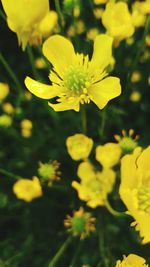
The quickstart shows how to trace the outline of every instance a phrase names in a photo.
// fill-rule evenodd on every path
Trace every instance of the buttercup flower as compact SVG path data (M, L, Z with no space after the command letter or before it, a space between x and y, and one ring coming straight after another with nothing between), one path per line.
M139 256L134 254L131 254L126 257L125 255L122 261L118 260L116 263L116 266L114 267L148 267L148 265L146 263L145 259Z
M42 181L44 182L48 182L49 187L54 181L58 181L60 178L61 172L59 170L60 164L59 162L55 160L55 161L47 163L42 163L40 162L38 170L38 174L40 175Z
M44 42L43 49L43 53L52 64L54 68L50 73L49 77L52 82L52 85L46 85L36 81L28 77L25 80L26 87L35 95L41 98L46 99L51 99L57 96L57 104L48 103L56 111L61 111L73 109L73 110L78 111L80 110L80 104L89 103L91 99L100 109L104 108L108 102L110 100L120 95L121 91L120 81L118 78L110 76L106 78L107 74L106 68L110 63L112 56L112 38L104 34L101 34L96 37L94 44L94 50L93 55L90 62L87 54L87 57L82 54L75 53L74 48L71 42L65 38L59 35L55 35L49 38Z
M42 196L42 189L38 178L34 176L32 180L26 179L21 179L16 182L13 187L13 191L18 199L21 199L27 202L31 202L34 198L38 198L38 197Z
M97 146L96 151L96 160L100 162L104 169L105 168L110 168L117 164L119 162L121 155L122 152L121 149L119 145L114 143L106 143L105 145L101 145Z
M93 146L93 140L82 134L75 134L75 135L68 137L66 141L67 149L69 154L73 160L83 160L87 158L88 158L89 155Z
M11 1L7 0L2 0L2 4L5 12L7 16L7 20L9 28L13 31L16 32L18 38L19 44L22 44L22 48L25 49L26 45L33 37L38 30L39 26L39 24L49 12L49 1L47 0L42 0L44 1L38 0L15 0Z
M67 215L65 221L64 219L64 224L68 229L74 236L80 236L81 239L85 238L89 233L94 231L95 230L94 221L95 223L95 218L91 216L92 215L88 212L85 212L83 208L81 206L79 210L74 212L72 217L69 215Z
M132 21L131 15L128 9L128 7L127 3L123 2L118 2L116 3L112 1L113 2L109 2L106 6L106 8L102 16L102 22L104 26L107 30L108 34L117 40L120 41L129 37L133 35L134 31L134 27Z
M134 149L138 146L138 142L137 141L139 137L137 134L136 136L134 130L132 129L130 129L128 135L127 132L124 130L122 130L122 136L116 135L114 135L114 137L118 143L121 149L123 154L128 154L132 152L133 152ZM135 135L135 137L133 136Z
M122 158L121 165L121 184L119 189L121 198L126 206L128 210L130 215L134 217L135 222L131 225L136 226L136 230L140 231L140 235L143 239L143 243L147 243L150 242L150 233L149 229L150 221L150 166L149 162L150 156L150 146L141 152L141 148L136 148L133 154L127 155Z
M79 198L82 200L86 201L88 206L92 208L97 208L95 207L99 206L105 205L105 200L107 199L107 195L111 192L115 181L115 173L113 170L109 169L105 169L101 172L95 171L92 165L88 162L84 162L79 165L78 170L78 175L80 178L80 183L79 183L75 181L72 182L72 186L78 191Z

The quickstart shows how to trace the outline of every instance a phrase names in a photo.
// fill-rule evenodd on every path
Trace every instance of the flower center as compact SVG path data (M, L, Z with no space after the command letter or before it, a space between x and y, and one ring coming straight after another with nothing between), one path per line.
M85 230L86 220L84 217L74 217L72 220L72 230L73 228L74 232L79 233L81 233Z
M150 215L150 185L146 186L143 186L139 189L138 194L138 201L139 209L143 211L144 211Z
M85 71L83 66L76 65L72 65L67 71L64 76L64 84L66 88L70 90L75 94L80 95L81 93L85 93L86 89L89 85L88 76L87 72Z

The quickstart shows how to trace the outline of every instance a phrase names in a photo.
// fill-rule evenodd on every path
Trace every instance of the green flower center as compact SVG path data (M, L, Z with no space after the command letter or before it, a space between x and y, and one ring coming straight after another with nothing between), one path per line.
M102 190L101 184L99 180L94 180L96 181L92 181L90 185L91 190L94 192L101 192Z
M79 234L83 232L84 232L86 224L86 219L83 217L74 217L72 220L72 229L74 233L78 233Z
M123 151L123 153L127 154L125 153L131 153L137 146L137 142L131 138L127 136L123 137L119 143L120 146Z
M143 186L139 189L138 194L138 201L139 209L143 211L144 211L150 215L150 185L146 186Z
M86 71L84 70L83 66L73 65L72 65L67 71L65 75L64 76L64 84L66 88L70 90L74 93L80 95L78 94L85 93L86 89L89 85L88 79L88 75Z
M42 164L38 170L39 175L44 179L47 179L45 180L49 179L53 179L55 176L55 169L53 165L52 164L48 164L44 163L46 164Z

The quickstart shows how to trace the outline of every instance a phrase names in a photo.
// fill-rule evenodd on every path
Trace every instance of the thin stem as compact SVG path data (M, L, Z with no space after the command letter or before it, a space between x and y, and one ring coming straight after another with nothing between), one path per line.
M27 48L27 52L29 60L32 70L33 74L35 79L38 79L38 73L35 66L35 62L32 50L31 46L28 45Z
M63 15L61 11L60 3L59 0L54 0L55 2L55 7L59 17L59 22L62 33L63 33L64 30L63 29L64 20Z
M105 205L107 209L113 216L122 217L126 216L126 213L124 212L119 212L113 209L110 204L107 198L105 201Z
M1 53L0 54L0 61L8 73L10 77L11 77L15 84L20 94L20 97L17 99L21 100L23 95L22 87L16 75L12 69L9 65L8 63Z
M103 138L105 128L106 118L106 110L102 110L104 111L101 111L101 123L100 127L99 132L100 137Z
M15 179L16 180L20 179L22 177L18 177L20 176L14 174L11 172L5 170L1 168L0 169L0 173L7 176Z
M83 133L86 134L87 130L87 122L86 111L85 106L82 106L81 109L81 114L82 128Z
M49 261L48 267L55 267L57 263L61 257L64 253L67 248L71 242L72 240L72 236L69 236L68 238L63 244L55 255L50 262Z

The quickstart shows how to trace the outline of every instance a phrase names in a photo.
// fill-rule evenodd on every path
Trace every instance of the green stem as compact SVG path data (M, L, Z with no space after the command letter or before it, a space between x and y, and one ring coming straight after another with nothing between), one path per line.
M104 111L101 111L101 125L99 130L99 134L102 140L103 138L105 128L106 118L106 110L102 110Z
M57 263L61 257L64 253L67 248L71 242L72 240L72 236L69 236L68 238L63 244L55 255L50 262L49 261L48 267L55 267Z
M86 134L87 130L87 122L86 111L85 106L82 106L81 109L81 114L82 128L83 133Z
M55 7L59 17L59 22L62 33L63 33L64 29L63 30L64 26L63 28L64 21L63 14L62 14L59 0L54 0L55 4Z
M23 92L22 87L18 79L17 78L16 74L14 72L11 68L6 60L0 52L0 61L4 67L5 69L8 73L10 77L11 77L15 84L19 92L19 96L18 98L20 102L23 96Z
M1 168L0 169L0 173L7 176L15 179L16 180L18 180L22 177L18 177L20 176L14 174L11 172L5 170Z
M28 45L27 48L27 52L29 60L32 70L33 74L35 79L38 79L38 73L35 66L35 62L32 50L31 46Z
M126 213L124 212L119 212L113 209L110 204L107 198L105 201L105 205L107 209L113 216L122 217L126 216Z

